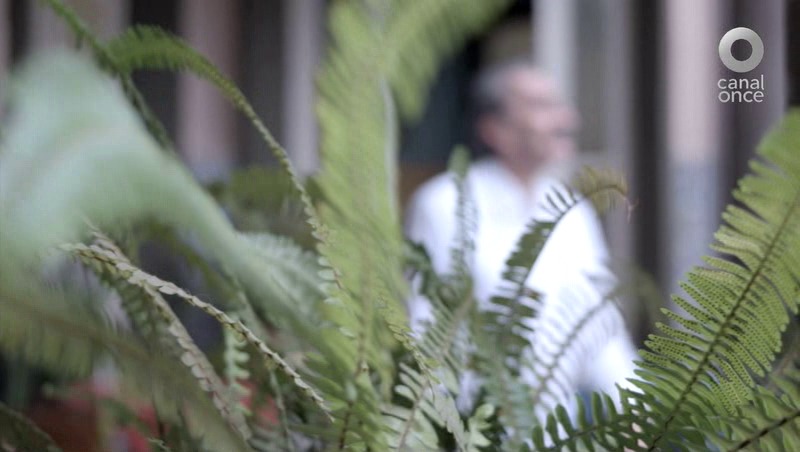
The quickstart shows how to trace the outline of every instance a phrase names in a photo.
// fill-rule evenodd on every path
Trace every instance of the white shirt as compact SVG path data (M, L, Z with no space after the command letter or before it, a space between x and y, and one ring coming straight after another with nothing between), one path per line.
M602 300L602 290L608 289L610 274L604 265L608 257L599 221L587 200L571 210L556 226L533 268L527 284L542 295L542 301L537 318L529 321L535 332L529 338L538 356L553 350L568 331L564 331L563 318L577 318ZM475 248L471 264L475 295L479 308L487 309L491 296L498 294L505 262L531 219L551 219L542 207L553 180L540 176L527 188L495 158L473 163L465 181L476 211ZM617 309L605 309L581 330L582 337L559 366L559 380L566 383L565 388L558 396L544 401L541 412L546 413L558 402L570 408L572 396L581 388L603 390L614 396L614 383L624 384L626 378L632 377L636 354ZM450 269L450 253L457 226L456 211L457 191L452 174L441 174L426 182L411 198L406 218L406 232L410 239L423 244L429 253L435 270L443 274ZM424 323L432 318L430 303L420 295L409 299L409 316L413 330L419 331ZM530 368L521 375L528 383L535 384L538 378ZM589 277L606 276L606 284L601 288L589 281ZM536 364L540 371L545 363Z

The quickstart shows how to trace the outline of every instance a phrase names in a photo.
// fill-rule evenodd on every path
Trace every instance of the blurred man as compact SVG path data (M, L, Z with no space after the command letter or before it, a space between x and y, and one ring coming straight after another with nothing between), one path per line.
M563 177L576 152L573 136L578 126L577 114L560 98L554 81L527 62L510 62L487 70L479 76L475 87L476 135L493 155L472 165L465 180L477 214L472 268L475 295L480 308L489 308L489 297L498 294L505 262L528 223L535 218L549 218L542 208L545 195L554 182ZM604 264L608 256L599 222L589 204L583 203L565 216L552 233L528 279L528 286L543 295L537 318L528 321L535 331L529 338L538 357L550 353L569 332L565 319L575 319L599 303L612 280ZM570 355L561 360L558 379L565 388L560 395L545 401L539 411L544 413L556 403L571 404L571 396L581 388L603 390L614 394L614 383L623 383L632 373L635 352L618 312L608 308L584 328ZM456 230L455 210L457 195L452 176L443 173L426 183L412 196L407 215L406 231L410 238L426 246L436 271L446 272L450 265L450 250ZM414 329L419 330L432 315L429 301L417 296L409 302L409 315ZM523 372L523 378L534 386L547 363L540 362ZM605 284L595 281L598 277L605 280Z

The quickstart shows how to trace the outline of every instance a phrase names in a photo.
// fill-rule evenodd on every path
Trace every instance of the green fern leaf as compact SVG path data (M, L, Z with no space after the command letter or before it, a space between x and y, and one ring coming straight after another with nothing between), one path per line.
M2 241L0 267L4 273L21 271L20 278L30 278L27 268L34 267L44 253L62 243L80 242L87 234L86 220L112 234L131 225L155 219L186 243L206 262L235 277L248 297L267 319L277 324L289 325L303 337L312 337L316 328L303 313L311 309L314 298L297 298L297 291L287 292L298 281L308 280L305 276L293 277L288 282L282 279L297 269L292 260L266 258L271 251L256 249L236 232L220 210L176 160L160 151L143 131L134 113L129 109L113 84L80 58L59 54L32 60L12 83L12 107L5 152L0 157L0 226L6 235L15 239Z
M45 0L45 2L57 15L61 17L75 35L79 42L88 42L97 61L103 66L114 72L120 72L112 66L113 56L108 50L91 31L89 28L73 9L60 0ZM120 80L124 92L129 101L143 119L148 130L164 150L172 150L173 146L163 125L150 109L129 75L120 75Z
M698 417L734 416L750 399L765 400L753 392L754 375L763 375L770 367L781 345L781 332L789 322L788 309L796 314L800 303L797 287L800 283L800 152L800 111L795 110L765 139L759 149L760 158L751 162L751 173L741 180L733 195L742 206L728 206L712 249L731 259L705 258L709 268L695 268L683 287L696 303L675 296L675 302L688 313L683 315L664 310L665 314L683 329L657 324L663 335L650 337L637 373L641 379L632 381L641 391L620 389L622 407L619 415L612 404L602 408L610 410L612 416L596 415L591 423L580 420L578 428L569 425L570 420L553 417L544 428L538 426L533 437L536 450L560 450L594 442L614 450L624 447L634 450L659 450L665 447L706 448L709 430L695 428ZM790 404L782 414L763 414L754 418L765 427L781 427L792 420ZM756 440L751 426L737 430L744 440Z
M529 355L524 357L524 366L533 372L535 383L530 390L530 402L539 410L543 409L549 411L556 407L547 405L544 399L563 400L569 399L572 394L565 392L565 386L568 382L559 377L558 370L563 360L583 361L591 359L595 344L606 342L602 335L610 336L625 326L614 298L610 295L591 306L586 306L586 302L581 302L581 294L570 294L571 302L565 304L559 320L546 324L541 324L537 330L539 337L553 346L544 349L538 349L534 347ZM596 333L589 336L584 333L587 328ZM565 336L562 331L570 331Z
M408 366L401 365L400 382L395 389L396 393L409 404L409 408L394 406L387 412L387 424L393 432L389 443L393 450L418 450L436 445L436 437L431 435L433 429L429 422L435 422L452 434L459 450L476 450L471 438L480 441L481 436L479 431L468 431L464 426L451 393L458 393L459 389L456 375L465 368L465 345L464 328L473 308L473 299L469 294L452 314L443 302L434 300L435 321L430 324L418 346L425 359L432 367L423 374ZM479 426L486 426L479 419L485 419L485 411L489 408L483 408L474 422ZM438 380L444 384L437 384Z
M467 175L470 163L469 154L466 148L459 146L452 151L448 164L448 170L453 176L457 193L456 212L456 233L451 248L451 265L449 279L454 289L462 294L471 292L472 288L470 268L474 246L473 239L477 225L477 214L475 205L469 194L469 189L467 181ZM463 295L456 295L455 299L461 299Z
M503 443L507 450L517 450L523 441L530 437L532 431L538 424L556 422L557 427L545 425L545 430L554 442L559 437L558 430L565 429L569 434L572 424L568 416L546 417L547 412L557 414L562 405L573 399L572 389L577 385L562 368L565 362L584 362L596 356L597 344L605 344L608 338L625 326L611 293L596 302L594 296L576 292L572 292L560 307L558 316L539 323L536 329L538 340L547 343L548 347L537 347L535 343L524 354L522 360L522 375L512 377L507 374L505 383L512 388L495 388L499 384L497 376L489 374L491 402L502 396L503 408L510 411L502 420L508 431ZM530 387L522 381L534 381Z
M341 368L355 381L364 376L363 368L377 373L378 387L333 385L337 390L335 397L344 403L337 427L340 446L347 445L348 431L353 425L370 426L381 408L374 401L387 396L394 367L387 352L394 346L394 338L404 339L404 333L398 325L405 288L401 270L402 245L398 208L394 193L396 184L397 120L394 116L393 81L401 78L405 69L387 64L400 53L417 55L420 51L400 36L385 30L381 24L391 24L413 9L419 13L419 4L398 6L385 2L340 2L333 3L330 12L329 29L334 43L319 77L319 99L317 109L321 127L321 145L322 171L317 181L322 193L320 217L326 228L317 232L320 253L323 257L327 297L324 316L351 338L351 345L341 344L356 352L342 359L351 363ZM423 21L418 24L432 34L439 31L442 41L457 43L475 29L439 28L433 23ZM352 439L362 446L383 449L381 434L361 428L367 437L356 435ZM489 16L492 6L486 2L471 2ZM437 47L431 54L438 60L450 50ZM452 3L447 6L453 17L461 12L461 6ZM424 83L418 82L415 87L424 93ZM388 320L390 324L388 332L383 323Z
M652 448L678 440L676 436L682 427L691 423L690 415L702 412L732 414L738 406L750 397L754 382L752 374L762 375L769 369L781 343L780 333L788 323L787 307L797 314L798 302L795 291L800 281L800 152L800 110L789 113L780 126L767 137L759 148L760 158L750 162L751 173L740 180L733 197L743 206L729 206L723 214L723 224L715 235L714 250L733 259L705 258L709 267L694 269L682 286L697 304L675 297L676 303L688 312L687 316L665 313L685 330L659 324L662 335L651 337L647 344L638 384L644 392L642 399L652 410L657 422L652 431Z
M301 390L325 413L330 412L324 400L282 357L271 349L247 327L239 321L232 318L224 312L192 295L176 285L149 274L132 265L127 259L114 253L105 252L101 257L109 264L113 266L117 275L133 285L150 294L157 293L174 296L205 312L234 334L236 339L247 343L255 348L266 363L279 369L291 379L297 387ZM209 364L203 365L202 353L197 350L198 356L191 355L190 359L196 361L191 364L201 367L203 374L213 372ZM158 306L161 315L169 315L165 304ZM180 336L184 336L179 331L172 329L169 333ZM79 250L85 257L90 250L86 248ZM164 301L159 297L151 297L157 300ZM97 260L97 255L88 256ZM186 361L186 354L181 358ZM184 342L183 347L188 346ZM170 327L175 325L171 322Z
M167 357L153 353L136 337L118 330L115 326L110 325L92 305L74 294L65 287L46 289L7 279L2 274L3 292L0 296L0 350L12 356L20 356L64 376L85 377L99 360L109 355L114 358L124 382L144 395L153 399L160 412L170 420L185 419L193 435L203 438L203 443L216 450L247 450L247 446L240 435L222 418L209 397L185 371L184 366Z
M628 391L620 389L622 407L619 408L612 398L606 394L592 393L590 403L578 398L577 415L574 421L569 417L563 406L558 406L547 418L545 424L534 427L531 439L532 448L526 444L523 449L540 452L548 452L588 450L613 450L640 451L647 450L646 435L641 432L640 424L648 419L639 416L641 408Z
M534 333L533 322L540 308L539 294L529 289L527 282L534 266L548 238L561 220L584 201L591 201L600 212L604 212L626 197L627 191L626 183L620 175L611 171L598 171L585 168L576 175L571 185L554 186L546 198L547 217L532 219L507 260L502 276L503 282L496 295L490 299L491 308L481 314L478 320L479 330L473 332L478 342L478 367L486 378L487 400L497 406L500 419L510 434L505 444L509 449L516 450L538 421L534 413L541 415L556 407L541 403L543 396L551 400L564 401L573 395L563 392L564 381L558 380L556 387L551 387L561 361L570 349L586 340L580 341L582 327L594 320L595 315L609 307L608 299L594 306L587 306L583 303L567 304L560 318L540 326L545 330L536 332L554 344L554 350L547 350L547 356L523 356L524 352L532 350L530 340ZM535 388L529 388L519 377L523 367L528 373L533 372L538 382ZM573 333L565 336L554 331L559 328ZM494 344L503 344L502 352L497 353ZM576 295L573 301L578 302L584 298Z
M295 187L303 198L306 205L310 208L305 190L296 175L287 154L264 124L242 92L208 60L179 38L156 27L138 25L131 28L109 42L106 47L111 59L111 65L114 71L126 76L137 70L146 69L154 70L189 71L211 83L250 121L276 158L286 173L290 175Z
M246 364L249 360L250 356L244 348L246 342L236 337L228 328L223 331L224 337L224 344L225 348L224 353L225 372L224 374L231 392L238 402L236 405L238 410L244 415L248 416L252 414L241 402L252 395L252 391L244 384L250 379L250 372L246 369Z
M87 246L82 244L66 245L61 247L76 256L112 287L114 287L122 299L122 304L138 331L142 332L152 348L157 351L161 346L172 353L174 358L186 365L189 375L197 379L199 387L208 392L214 404L221 414L246 440L251 434L243 415L235 409L229 392L204 354L197 346L178 318L160 294L153 289L129 284L119 268L125 266L133 266L111 240L95 230L95 241L93 245Z
M794 366L784 377L773 380L776 388L774 392L761 388L756 391L751 402L739 408L736 416L728 416L708 422L702 418L697 420L698 425L706 426L708 431L724 432L724 435L711 435L711 440L723 451L751 450L756 451L787 451L800 449L800 371Z
M398 109L402 117L413 120L421 114L428 88L440 67L440 62L459 49L468 38L489 26L513 2L506 0L438 0L433 2L425 0L408 0L396 5L392 5L392 13L387 21L387 29L384 45L385 71L398 103Z
M600 214L611 208L620 200L626 200L627 184L619 174L609 170L603 171L594 170L587 167L582 169L575 177L572 184L575 188L566 185L553 187L551 192L547 193L545 207L549 214L549 218L537 218L532 220L518 240L513 251L507 260L502 275L503 281L498 294L490 300L493 306L483 324L487 326L491 339L499 343L507 344L505 353L512 366L517 366L520 354L528 345L531 326L525 321L536 316L539 296L528 288L527 283L533 268L548 238L561 220L585 200L591 201Z
M481 407L475 414L465 429L452 394L459 393L459 384L456 376L465 369L468 352L465 334L473 312L474 300L471 289L471 280L468 263L474 229L474 210L470 209L470 202L465 180L469 165L469 156L464 148L456 148L451 157L449 167L454 176L458 194L457 205L457 217L458 229L452 250L453 262L445 282L436 274L425 254L416 257L425 269L423 293L432 303L434 318L421 338L409 344L417 369L404 364L400 366L399 383L395 388L396 395L405 401L407 406L392 405L385 410L386 424L390 429L389 444L392 450L416 450L437 448L437 440L433 423L453 434L457 450L475 450L486 441L480 430L488 426L486 419L493 410L490 406Z

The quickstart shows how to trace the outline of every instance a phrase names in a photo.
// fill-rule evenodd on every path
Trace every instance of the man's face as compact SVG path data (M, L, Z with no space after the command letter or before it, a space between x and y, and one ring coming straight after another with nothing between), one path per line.
M559 96L554 81L532 69L517 69L507 75L503 108L497 117L498 142L495 144L496 150L517 165L523 165L532 171L550 163L571 158L575 153L573 137L578 121L575 113Z

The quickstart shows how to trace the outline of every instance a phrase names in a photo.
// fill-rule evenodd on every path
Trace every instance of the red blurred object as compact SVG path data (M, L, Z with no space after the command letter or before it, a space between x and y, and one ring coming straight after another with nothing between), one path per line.
M52 437L56 444L66 452L99 452L104 450L98 427L98 409L92 401L114 396L106 390L87 382L73 385L68 392L74 396L56 399L41 398L26 412L33 422ZM147 437L159 437L156 415L151 405L140 400L124 400L123 402L135 412L138 419L150 429L148 436L131 426L125 426L113 433L107 441L112 451L117 447L128 452L150 452ZM274 425L278 423L278 414L274 401L270 399L255 414L258 423L262 425ZM252 396L241 401L248 409L252 409ZM252 383L245 383L252 390L256 389Z

